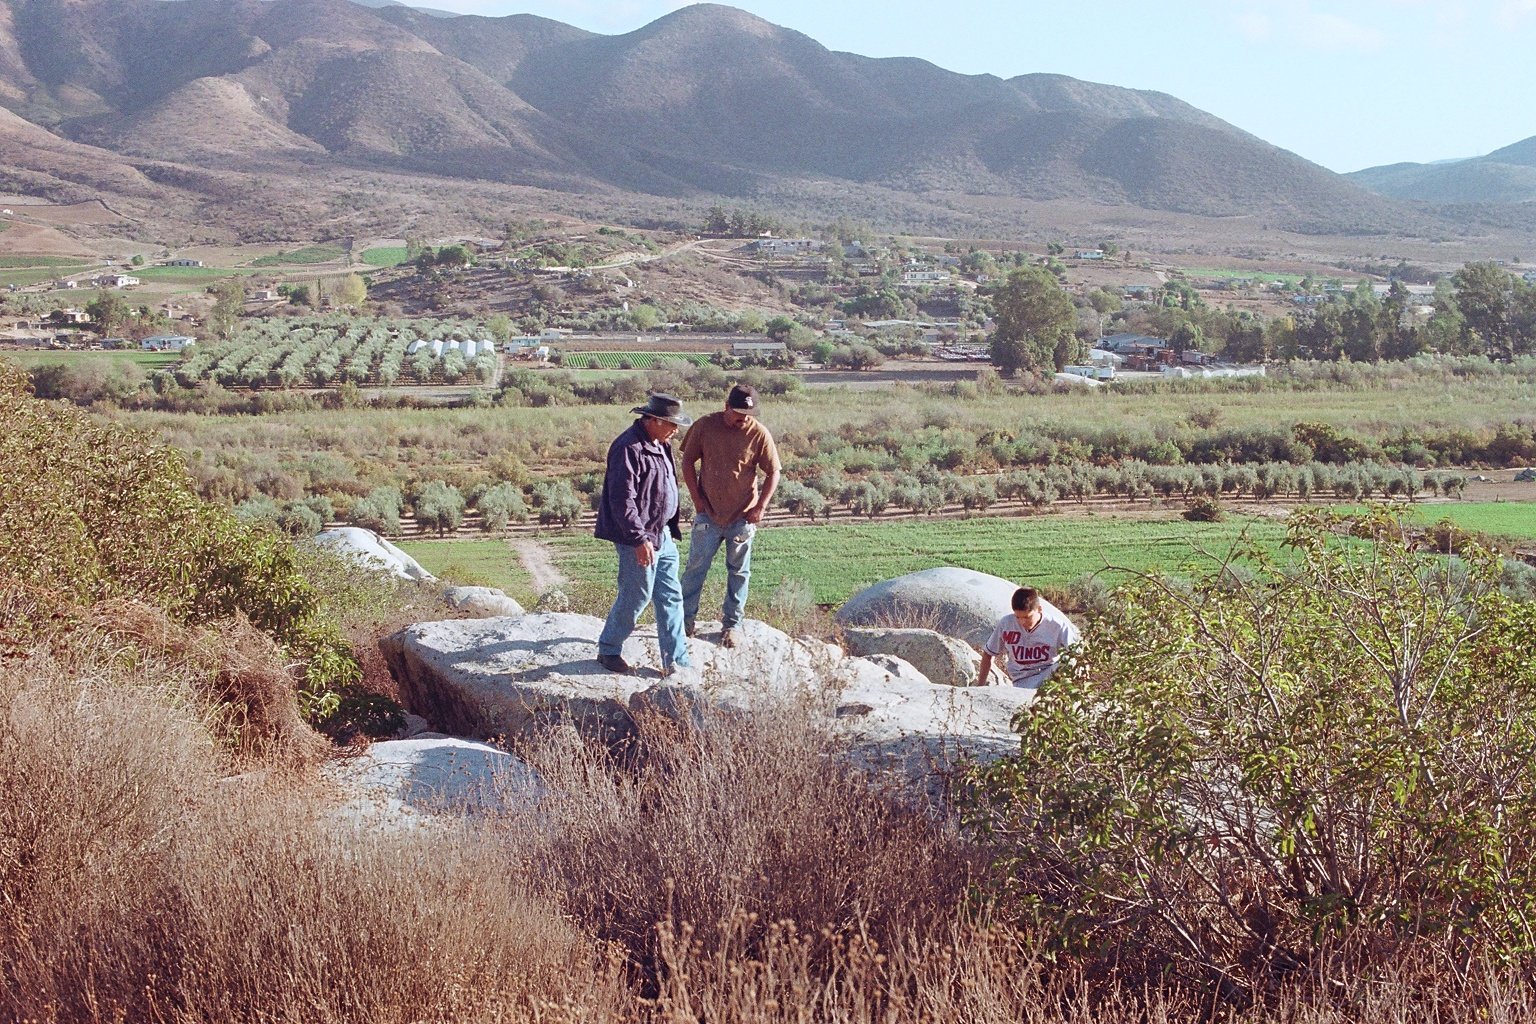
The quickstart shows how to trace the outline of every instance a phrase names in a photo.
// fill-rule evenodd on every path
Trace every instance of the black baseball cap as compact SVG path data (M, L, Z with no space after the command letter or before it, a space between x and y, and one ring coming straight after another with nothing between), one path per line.
M757 414L757 389L749 384L738 384L733 387L728 396L727 403L728 408L753 415Z

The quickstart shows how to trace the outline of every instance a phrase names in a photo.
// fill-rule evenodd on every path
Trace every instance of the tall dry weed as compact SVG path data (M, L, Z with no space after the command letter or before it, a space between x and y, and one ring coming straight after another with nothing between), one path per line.
M652 718L640 722L639 757L627 765L576 742L552 745L530 755L552 790L534 822L519 822L507 832L512 857L549 885L576 918L627 949L644 973L659 965L658 926L665 920L688 925L708 951L726 942L726 923L739 913L751 916L749 950L773 922L789 920L813 936L859 934L881 941L909 933L933 935L952 924L982 859L940 815L893 797L835 756L832 743L801 708L788 704L739 716L712 715L699 730Z
M239 614L204 627L175 623L162 610L135 600L112 600L93 605L86 618L86 627L60 637L54 647L68 652L72 663L89 663L116 676L141 677L154 665L162 678L178 680L178 689L200 705L207 727L236 767L304 768L323 760L329 745L301 719L293 696L301 677L300 667L286 662L277 643Z
M610 956L511 871L498 847L446 828L365 830L336 817L311 787L291 775L219 778L220 758L193 704L165 700L172 683L146 672L138 687L90 681L81 669L37 657L2 682L0 708L0 1020L217 1022L614 1021L628 996Z

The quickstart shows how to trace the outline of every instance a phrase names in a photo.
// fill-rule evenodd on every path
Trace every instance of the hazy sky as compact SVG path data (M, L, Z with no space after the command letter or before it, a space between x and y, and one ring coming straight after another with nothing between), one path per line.
M1483 154L1536 134L1536 0L1122 0L1051 0L741 0L733 5L779 25L805 33L830 48L872 56L918 56L952 71L1005 77L1045 71L1108 84L1166 92L1337 172L1402 161L1422 162ZM605 34L626 33L687 4L673 0L415 0L419 6L493 16L530 12Z

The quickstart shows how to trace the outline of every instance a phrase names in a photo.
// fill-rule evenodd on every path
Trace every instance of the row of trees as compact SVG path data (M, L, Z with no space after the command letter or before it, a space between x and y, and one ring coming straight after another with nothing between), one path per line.
M499 363L494 353L480 353L471 361L461 349L448 344L439 357L425 344L413 356L407 353L413 341L463 342L487 337L490 328L460 323L445 326L434 321L419 322L329 318L311 321L278 319L242 321L227 342L201 345L170 372L177 385L188 389L208 380L225 387L290 388L308 384L320 387L346 382L357 384L372 382L387 386L404 380L457 382L466 379L489 383L495 379Z
M781 484L777 502L793 514L813 519L824 518L838 507L870 518L894 509L927 515L957 505L967 510L984 511L999 503L1010 502L1040 508L1068 499L1081 503L1095 496L1149 501L1158 496L1166 501L1206 498L1294 499L1304 501L1322 497L1346 502L1373 498L1411 500L1425 494L1461 495L1468 482L1465 473L1423 474L1414 469L1369 463L1341 467L1317 462L1298 467L1284 462L1249 465L1154 466L1133 462L1117 466L1074 465L1012 471L994 476L970 476L929 467L908 473L857 475L831 470Z
M927 467L915 472L851 474L829 469L781 484L776 503L793 515L824 520L839 508L870 518L895 510L930 515L956 506L981 513L1006 502L1040 509L1064 501L1083 503L1096 496L1138 501L1191 501L1199 498L1328 500L1414 499L1422 495L1460 496L1468 482L1464 473L1422 474L1412 469L1370 463L1341 467L1318 463L1302 466L1274 463L1251 466L1154 466L1134 462L1112 467L1080 465L1021 470L990 476L973 476ZM480 530L499 533L512 524L573 525L597 499L601 477L588 473L574 480L554 479L525 484L503 480L484 482L466 491L441 480L424 481L405 490L379 486L343 509L348 521L391 537L402 533L402 515L409 510L419 529L445 534L459 529L471 509L478 513ZM236 506L242 517L270 520L294 535L312 535L338 514L329 498L313 497L280 501L260 496Z
M1120 309L1118 298L1100 289L1081 300L1083 307L1119 319L1124 325L1166 339L1174 350L1195 349L1219 353L1239 362L1300 359L1369 361L1408 359L1426 353L1481 355L1504 362L1536 352L1536 286L1495 263L1471 263L1437 286L1431 315L1423 320L1414 310L1420 303L1398 279L1379 297L1368 281L1304 311L1266 320L1252 313L1212 310L1189 285L1171 281L1157 293L1155 307L1131 314ZM1055 371L1081 355L1085 342L1074 302L1047 267L1017 267L989 291L996 327L991 339L993 363L1006 374Z

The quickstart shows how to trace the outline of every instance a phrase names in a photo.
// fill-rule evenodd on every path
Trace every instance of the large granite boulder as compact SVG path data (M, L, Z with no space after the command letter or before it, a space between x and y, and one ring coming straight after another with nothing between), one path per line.
M594 660L601 619L564 613L536 613L520 617L419 623L380 642L407 708L449 733L477 737L500 736L514 743L558 724L570 722L584 735L613 743L633 733L635 716L646 711L706 725L711 715L750 713L790 699L799 702L845 742L852 757L869 766L898 771L918 787L931 790L956 760L990 760L1017 749L1011 722L1033 693L1011 687L954 687L933 684L907 661L887 654L877 660L846 656L840 648L817 640L792 638L756 620L746 620L735 629L736 646L728 650L711 641L718 628L702 622L699 637L690 642L695 667L664 680L659 674L653 626L635 631L622 654L639 671L628 677L607 672Z
M836 620L846 626L929 629L979 647L986 639L997 620L1010 610L1012 596L1020 584L1002 578L959 567L938 567L902 576L873 585L850 598L837 613Z
M480 617L519 616L525 611L521 604L500 590L486 587L453 586L444 589L444 598L448 605L456 611Z
M320 532L315 538L317 544L351 557L363 565L410 580L427 581L436 579L417 562L396 546L371 531L358 527L344 527Z
M844 630L843 638L850 654L863 657L882 655L894 656L908 662L934 684L953 686L969 686L976 683L980 665L980 654L968 644L934 630L917 629L853 627Z
M426 733L415 738L374 743L359 754L327 764L323 771L342 792L344 814L360 819L389 821L403 825L414 825L421 816L507 811L538 804L546 790L535 772L516 757L486 743Z

